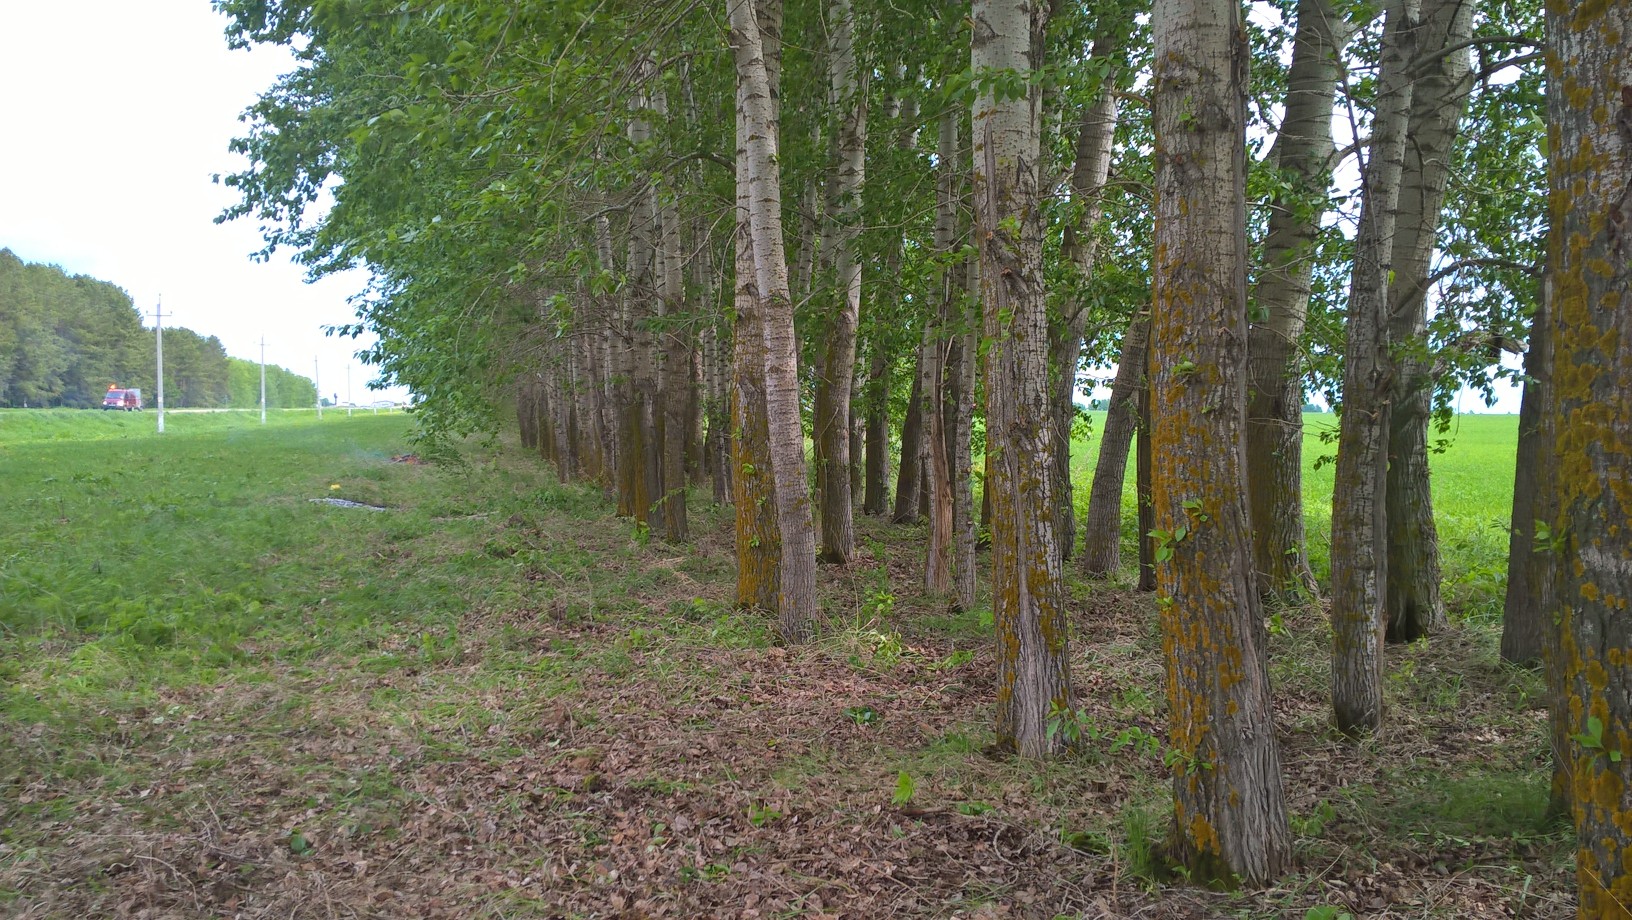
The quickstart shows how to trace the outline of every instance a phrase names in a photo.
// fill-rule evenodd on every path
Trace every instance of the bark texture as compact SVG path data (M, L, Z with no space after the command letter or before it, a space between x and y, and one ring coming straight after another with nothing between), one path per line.
M661 344L657 351L656 436L660 449L658 502L661 506L664 535L669 542L684 542L689 536L687 505L687 459L690 452L691 421L696 394L693 384L691 334L689 324L683 321L685 260L682 249L680 212L675 189L670 181L659 175L652 184L653 208L657 221L657 289L660 320L657 336ZM651 97L655 117L666 120L669 113L666 95L660 91Z
M998 96L988 83L976 98L972 111L975 215L985 333L988 342L986 391L988 476L985 489L991 498L993 610L998 637L997 744L1024 757L1041 758L1058 752L1064 739L1046 729L1050 712L1073 705L1067 661L1067 624L1054 513L1054 452L1065 448L1055 442L1048 389L1048 324L1042 276L1042 218L1038 188L1041 129L1041 90L1027 79L1031 89L1020 97ZM1048 7L1037 0L975 0L972 13L972 69L977 73L1005 73L1028 77L1041 66Z
M1391 422L1389 479L1387 489L1388 536L1387 640L1398 642L1412 641L1444 628L1448 621L1440 590L1441 570L1429 475L1428 438L1434 380L1427 339L1427 295L1431 267L1457 131L1471 86L1471 50L1461 46L1472 36L1474 5L1466 0L1423 0L1415 47L1418 60L1432 62L1417 66L1398 206L1398 216L1392 261L1390 337L1395 349L1395 399Z
M1155 527L1154 505L1152 493L1151 400L1149 384L1141 387L1138 396L1136 467L1136 487L1138 566L1137 589L1143 592L1155 592L1157 588L1152 532Z
M1090 577L1110 577L1119 569L1122 527L1122 502L1130 444L1140 420L1143 394L1148 390L1147 369L1150 322L1149 314L1141 312L1132 319L1124 336L1105 424L1100 439L1100 450L1091 485L1085 520L1083 571Z
M1412 92L1410 73L1415 0L1391 0L1386 4L1379 92L1368 161L1363 172L1363 200L1350 289L1338 453L1333 500L1331 560L1332 564L1333 698L1336 727L1351 734L1374 731L1382 722L1382 644L1386 621L1386 485L1393 375L1388 330L1388 280Z
M1288 81L1286 111L1271 155L1284 185L1276 187L1263 249L1263 267L1254 291L1256 318L1249 330L1249 383L1247 459L1254 538L1254 556L1260 594L1276 602L1297 602L1315 598L1318 589L1307 559L1302 488L1303 398L1299 344L1305 325L1312 278L1314 244L1327 206L1333 148L1332 109L1339 73L1339 55L1351 31L1331 0L1300 0Z
M809 498L797 365L798 349L782 228L780 178L777 151L777 115L754 0L727 0L737 71L738 105L744 115L739 145L744 147L749 187L749 227L763 343L763 373L773 486L781 545L779 573L778 626L785 642L806 642L814 633L817 612L815 590L816 545Z
M1078 120L1075 159L1070 181L1071 200L1081 206L1076 218L1064 228L1063 254L1070 262L1080 284L1086 285L1093 274L1098 250L1096 228L1104 214L1103 195L1111 164L1117 116L1116 71L1108 65L1102 74L1098 93ZM1063 559L1069 559L1075 547L1077 529L1071 467L1071 434L1077 411L1075 400L1077 374L1089 312L1088 303L1074 300L1062 304L1060 316L1055 317L1050 329L1054 424L1061 449L1055 453L1056 525ZM1093 58L1110 63L1118 52L1114 37L1103 37L1095 42Z
M1632 4L1548 0L1548 58L1551 327L1553 367L1546 396L1552 447L1547 480L1553 484L1551 545L1559 563L1552 568L1555 605L1547 614L1555 633L1548 665L1552 687L1555 749L1576 826L1580 918L1625 918L1632 906L1632 605L1632 388L1632 52Z
M849 0L834 0L829 4L828 33L829 104L838 117L835 136L835 166L831 181L824 241L831 245L836 285L834 307L823 345L821 371L817 378L814 411L814 436L820 483L821 560L837 564L849 563L855 555L852 478L851 402L862 286L862 268L855 251L864 178L867 125L866 83L857 69L854 38L854 14Z
M738 568L737 604L743 607L776 611L780 592L780 534L773 483L764 366L763 310L755 278L750 218L751 190L745 138L748 130L740 89L736 113L738 142L736 154L736 235L734 239L734 324L731 377L731 481L736 522L735 539ZM778 10L759 3L746 12L762 19L761 40L770 92L776 94L779 54L779 21Z
M881 516L888 511L889 410L889 364L883 342L875 342L873 354L869 364L869 396L865 419L865 474L863 512L868 515Z
M949 431L949 401L957 397L947 392L958 372L951 362L954 342L958 334L956 313L961 290L955 279L962 274L962 266L950 263L957 240L958 116L950 107L939 121L937 147L937 207L934 234L935 253L941 261L937 313L928 335L928 364L925 375L928 398L927 476L930 511L930 528L924 580L928 591L943 594L952 590L954 582L954 499L952 477L952 437Z
M897 524L914 523L919 519L924 475L926 410L925 404L927 399L924 382L928 357L928 345L921 343L916 350L913 383L902 424L901 445L892 521Z
M1549 374L1547 309L1544 297L1533 318L1525 361L1526 380L1521 401L1503 621L1500 649L1502 659L1525 667L1542 663L1546 625L1539 592L1549 575L1547 565L1549 555L1536 545L1536 521L1542 517L1537 497L1543 486L1540 467L1545 446L1541 412L1546 400L1546 378Z
M1167 675L1174 796L1173 855L1198 879L1263 883L1283 873L1292 856L1270 693L1262 606L1255 587L1245 479L1246 365L1245 112L1247 49L1236 0L1156 0L1153 12L1155 59L1152 111L1156 139L1152 338L1153 482L1159 604Z

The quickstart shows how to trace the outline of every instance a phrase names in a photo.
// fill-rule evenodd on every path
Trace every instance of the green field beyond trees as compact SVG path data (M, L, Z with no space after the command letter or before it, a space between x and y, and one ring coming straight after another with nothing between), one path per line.
M955 615L919 590L923 530L860 517L861 559L820 573L824 638L805 647L779 648L771 617L735 612L731 513L694 494L694 541L672 546L621 520L596 488L557 483L555 471L512 443L464 445L462 465L418 463L406 416L279 413L263 428L250 413L176 415L162 438L139 416L60 411L0 415L0 914L17 916L732 917L1561 917L1573 915L1570 831L1543 822L1549 772L1542 680L1496 655L1516 419L1460 416L1432 463L1453 628L1431 641L1387 648L1385 729L1362 744L1343 745L1330 733L1329 628L1318 608L1272 617L1269 656L1298 865L1272 888L1234 894L1163 884L1158 847L1170 814L1161 651L1153 596L1130 591L1131 576L1069 585L1072 662L1083 708L1062 729L1081 741L1073 754L1045 764L989 756L994 658L988 607ZM1316 435L1332 418L1312 415L1307 449L1311 544L1322 577L1332 468ZM1092 467L1092 442L1074 467L1081 481Z

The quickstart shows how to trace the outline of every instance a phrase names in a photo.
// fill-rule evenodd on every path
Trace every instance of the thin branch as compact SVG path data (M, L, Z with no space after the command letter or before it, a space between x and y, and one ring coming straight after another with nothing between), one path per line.
M1543 42L1521 35L1477 37L1450 44L1413 62L1409 72L1413 78L1424 75L1429 69L1447 57L1466 48L1493 45L1510 45L1540 50Z

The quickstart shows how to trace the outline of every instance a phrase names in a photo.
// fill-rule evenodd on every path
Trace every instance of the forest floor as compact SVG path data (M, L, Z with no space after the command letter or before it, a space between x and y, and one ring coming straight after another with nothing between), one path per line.
M1171 813L1161 751L1166 706L1154 603L1122 582L1072 584L1072 669L1083 711L1079 752L1045 766L990 755L993 667L987 615L953 612L918 588L923 531L860 519L865 548L851 567L822 569L826 630L810 647L779 648L765 618L732 610L734 572L728 511L693 508L694 542L671 547L612 516L598 493L554 478L514 446L471 447L463 468L411 463L401 417L182 430L163 444L130 431L69 445L47 437L0 447L12 474L0 495L0 719L0 911L12 917L835 917L1101 918L1573 917L1570 833L1545 823L1546 739L1539 678L1500 663L1488 618L1462 619L1444 636L1387 652L1388 727L1365 743L1343 742L1328 729L1327 626L1319 610L1286 611L1273 620L1270 659L1298 864L1275 888L1213 893L1164 875L1156 853ZM326 496L386 507L384 512L315 504Z

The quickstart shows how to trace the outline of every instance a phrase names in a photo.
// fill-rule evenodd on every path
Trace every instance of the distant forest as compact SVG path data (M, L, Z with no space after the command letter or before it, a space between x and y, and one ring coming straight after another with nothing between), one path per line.
M155 339L128 294L114 284L84 275L69 275L57 266L25 263L8 249L0 249L0 407L98 407L109 386L140 387L150 407L155 401ZM164 328L166 406L181 408L252 408L259 405L259 364L227 355L221 342L181 327ZM312 380L279 367L266 367L267 405L279 408L314 406L317 394Z

